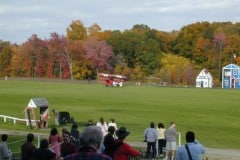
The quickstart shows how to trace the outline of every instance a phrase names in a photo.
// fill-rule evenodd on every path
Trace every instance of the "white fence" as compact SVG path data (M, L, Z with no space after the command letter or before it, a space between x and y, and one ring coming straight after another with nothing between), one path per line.
M29 120L27 119L23 119L10 116L2 115L0 115L1 118L3 118L3 121L6 122L8 121L6 120L12 120L15 125L17 122L22 122L26 124L26 126L29 126ZM36 123L35 120L31 120L34 125Z

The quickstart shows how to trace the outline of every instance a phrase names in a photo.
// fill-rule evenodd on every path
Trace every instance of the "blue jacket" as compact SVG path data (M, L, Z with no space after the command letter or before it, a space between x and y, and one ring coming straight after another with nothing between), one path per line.
M205 149L200 143L196 142L190 142L192 143L187 143L190 153L192 157L192 160L201 160L202 153L203 154L205 153ZM179 147L176 155L176 160L189 160L189 157L187 151L185 147L185 145L183 145Z

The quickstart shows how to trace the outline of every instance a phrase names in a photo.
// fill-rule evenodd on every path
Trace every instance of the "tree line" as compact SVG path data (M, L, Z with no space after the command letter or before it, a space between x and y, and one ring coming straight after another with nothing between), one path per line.
M221 71L222 67L230 63L240 64L240 28L240 23L224 22L198 22L184 26L178 31L166 32L151 28L143 24L135 24L132 28L123 31L117 30L102 30L98 24L94 24L87 28L80 20L75 20L66 28L66 35L60 35L57 33L50 33L50 38L46 39L40 39L35 33L25 42L19 45L3 40L0 41L0 76L25 77L42 77L66 79L96 79L98 72L121 74L127 76L129 80L141 82L167 82L171 84L180 84L191 85L195 84L195 79L198 73L204 68L208 69L213 76L215 84L219 84L221 80Z

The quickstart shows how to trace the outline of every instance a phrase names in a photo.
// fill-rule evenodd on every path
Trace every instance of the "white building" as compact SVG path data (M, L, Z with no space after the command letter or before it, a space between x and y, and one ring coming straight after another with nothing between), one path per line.
M202 69L202 70L198 75L196 79L196 87L207 88L212 88L213 86L213 78L212 76L207 69Z

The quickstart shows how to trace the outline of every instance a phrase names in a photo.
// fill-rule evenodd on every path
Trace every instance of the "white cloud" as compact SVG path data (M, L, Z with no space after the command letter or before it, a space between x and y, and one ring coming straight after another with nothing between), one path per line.
M33 34L36 34L40 37L48 37L52 31L61 34L65 34L65 30L73 20L80 19L84 24L87 27L97 22L103 29L108 29L113 30L117 29L122 30L129 29L136 24L145 24L152 28L168 31L179 29L184 26L199 21L225 21L240 22L240 0L234 0L183 0L120 0L59 0L8 0L10 1L1 0L0 7L0 39L21 43Z

